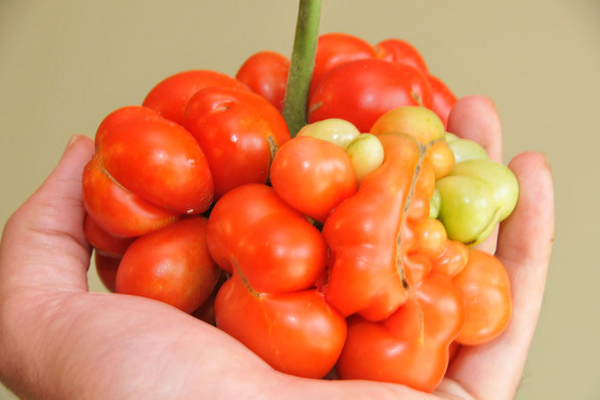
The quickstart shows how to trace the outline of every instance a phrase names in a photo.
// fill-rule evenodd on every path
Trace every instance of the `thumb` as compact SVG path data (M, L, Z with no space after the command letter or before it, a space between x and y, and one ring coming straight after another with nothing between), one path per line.
M93 154L94 148L92 139L82 135L75 135L69 142L58 164L40 187L9 219L4 229L0 246L0 284L6 289L5 285L18 287L37 285L55 289L60 287L87 289L86 271L89 265L90 249L83 232L84 209L82 203L81 179L84 166Z

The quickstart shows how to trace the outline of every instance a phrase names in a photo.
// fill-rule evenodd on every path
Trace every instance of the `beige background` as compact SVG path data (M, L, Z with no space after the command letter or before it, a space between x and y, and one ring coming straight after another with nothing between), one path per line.
M600 4L599 0L461 1L324 0L320 32L341 31L354 34L374 43L388 37L406 38L420 49L433 72L443 78L459 96L480 92L494 98L503 118L506 160L524 150L540 150L548 155L555 177L557 212L557 233L543 313L529 358L518 399L600 399L600 373L597 366L600 355L600 270L598 239L600 187L598 162L600 101ZM0 0L0 223L2 227L12 211L41 183L58 159L71 134L77 133L93 135L100 120L109 112L121 106L140 102L154 83L171 74L189 68L215 69L233 75L245 58L257 50L268 49L290 54L297 11L297 0L182 1L134 0L81 1L77 0ZM101 290L94 273L90 273L92 289ZM15 398L0 386L0 399Z

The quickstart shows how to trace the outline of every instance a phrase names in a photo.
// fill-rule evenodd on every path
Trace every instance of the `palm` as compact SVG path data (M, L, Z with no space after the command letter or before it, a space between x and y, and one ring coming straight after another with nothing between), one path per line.
M238 342L219 330L165 304L133 296L87 292L86 271L89 265L90 249L82 233L83 212L80 193L81 169L93 152L92 141L81 138L68 150L57 168L41 188L14 215L6 226L0 250L0 299L3 306L0 316L0 377L18 393L30 398L253 398L389 398L435 398L400 386L355 381L337 382L301 379L277 373ZM437 392L440 397L453 397L511 398L516 390L539 313L553 232L553 210L551 178L544 159L536 154L523 154L510 163L524 189L517 211L502 225L498 237L482 245L492 252L497 245L497 254L506 265L513 284L514 313L511 325L500 338L485 346L461 349ZM462 100L453 112L449 129L455 133L481 142L495 159L501 159L501 136L497 115L487 100L476 97Z

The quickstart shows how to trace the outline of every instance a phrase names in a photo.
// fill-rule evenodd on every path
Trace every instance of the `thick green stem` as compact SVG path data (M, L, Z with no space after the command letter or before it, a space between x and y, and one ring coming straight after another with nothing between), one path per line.
M316 51L320 18L322 0L300 0L293 51L292 55L283 111L283 115L286 121L292 137L294 137L298 132L307 122L307 111L308 93L312 76Z

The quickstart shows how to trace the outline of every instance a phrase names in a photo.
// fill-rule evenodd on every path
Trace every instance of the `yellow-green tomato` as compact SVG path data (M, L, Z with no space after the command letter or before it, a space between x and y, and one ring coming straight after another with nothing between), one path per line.
M358 185L362 182L366 176L367 176L376 169L383 163L384 155L383 147L379 139L375 135L364 133L357 136L348 146L346 150L352 164Z
M334 143L344 149L346 149L350 142L360 134L360 131L350 122L342 119L334 118L319 121L306 125L298 132L297 136L309 136L328 141Z
M492 187L481 178L468 176L451 175L440 179L436 183L436 187L440 193L441 201L438 218L444 225L450 239L459 241L469 245L475 244L480 242L489 236L499 221L500 209L496 202Z
M516 206L519 194L519 185L516 176L508 167L501 163L488 159L474 159L465 161L456 164L451 172L451 175L475 177L482 179L492 188L494 197L500 209L500 221L502 221L510 215Z
M430 196L429 206L430 204L429 213L429 217L432 218L438 218L441 202L441 196L439 191L436 186L431 197Z

